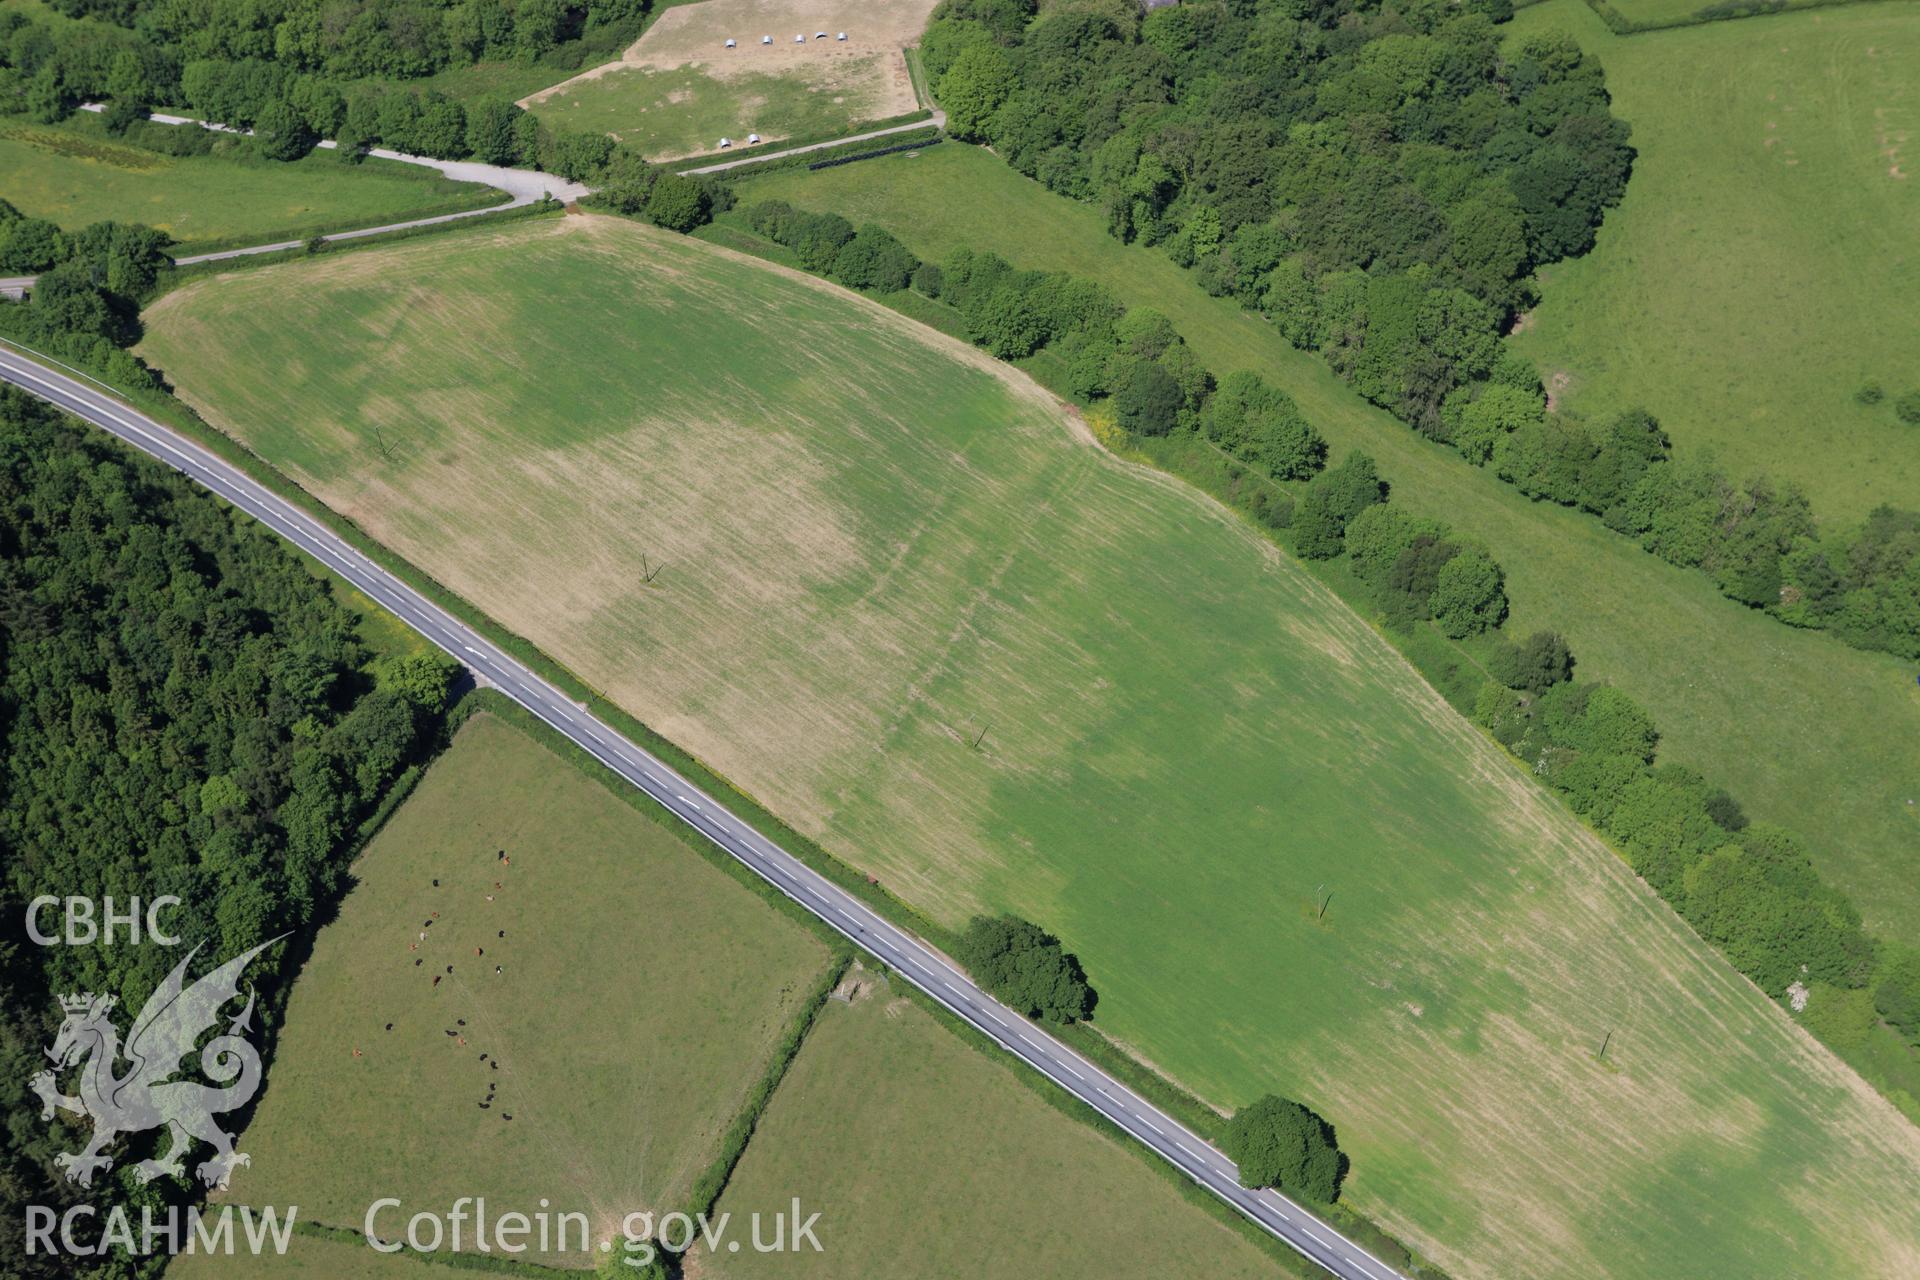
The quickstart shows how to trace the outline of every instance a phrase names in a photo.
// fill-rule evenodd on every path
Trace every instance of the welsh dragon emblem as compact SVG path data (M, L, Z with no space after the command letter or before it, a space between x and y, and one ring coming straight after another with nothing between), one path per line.
M55 1156L68 1181L87 1187L114 1162L101 1152L117 1137L168 1127L167 1149L134 1167L141 1183L164 1175L184 1180L184 1159L196 1138L211 1145L216 1153L194 1171L207 1188L225 1188L234 1168L250 1162L215 1121L213 1115L243 1107L255 1094L263 1077L259 1052L240 1033L250 1030L254 999L199 1051L200 1069L220 1086L173 1079L203 1033L217 1025L222 1007L237 997L240 974L277 937L229 961L189 985L184 975L198 947L189 952L146 1001L123 1047L110 1016L117 998L86 993L59 997L65 1018L48 1056L57 1066L34 1077L29 1084L43 1102L42 1120L53 1118L56 1107L94 1120L92 1139L81 1153ZM85 1060L75 1097L59 1093L58 1076ZM124 1074L115 1075L122 1059L130 1066Z

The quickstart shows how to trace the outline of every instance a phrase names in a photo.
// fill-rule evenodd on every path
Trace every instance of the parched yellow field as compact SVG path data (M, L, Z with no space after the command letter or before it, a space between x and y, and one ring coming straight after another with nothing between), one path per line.
M143 350L202 412L432 574L549 652L826 845L945 922L1003 907L1048 923L1080 953L1102 995L1098 1023L1209 1099L1228 1107L1270 1089L1306 1098L1334 1118L1355 1164L1350 1196L1460 1277L1747 1277L1920 1275L1920 1134L1717 959L1547 795L1445 706L1390 647L1266 541L1205 498L1093 448L1042 393L1003 368L868 301L709 246L620 221L570 217L206 279L152 307ZM1319 886L1337 893L1326 921L1306 908Z
M562 127L611 133L652 159L662 160L715 150L722 135L742 143L753 132L770 142L786 137L820 134L910 112L918 105L903 50L919 38L933 6L932 0L702 0L666 10L620 58L528 96L520 104Z

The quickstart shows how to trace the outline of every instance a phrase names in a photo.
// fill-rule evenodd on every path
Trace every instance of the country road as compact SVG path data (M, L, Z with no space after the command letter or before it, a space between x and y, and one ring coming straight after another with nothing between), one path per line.
M468 668L663 806L675 816L999 1046L1073 1095L1263 1229L1342 1280L1406 1280L1403 1276L1284 1195L1241 1188L1233 1163L1197 1135L1031 1021L992 999L934 947L899 928L742 821L653 756L290 502L220 458L80 377L69 376L0 344L0 378L75 415L183 473L284 537L385 607Z
M375 226L329 232L318 240L358 240L422 226L432 226L520 207L547 196L568 204L594 194L591 186L536 169L510 169L504 165L485 165L474 159L435 159L430 155L411 155L376 146L366 153L373 157L434 169L458 182L481 182L508 195L504 203ZM936 108L927 119L822 142L747 155L694 169L676 169L676 173L719 173L787 155L798 155L915 129L947 128L947 113ZM173 260L174 267L191 267L196 263L220 263L232 257L252 257L257 253L278 253L302 247L306 240L276 240L271 244L251 244L243 249L220 249L215 253L191 253ZM156 111L147 118L161 125L188 125L235 134L252 134L253 130L195 120L189 115L165 115ZM0 296L19 298L34 286L36 276L0 276ZM328 151L339 145L328 137L314 146ZM105 105L89 101L80 111L104 111Z
M404 153L384 148L370 148L366 154L376 158L434 169L452 180L489 186L501 191L509 198L500 204L326 234L316 238L326 242L347 241L492 214L534 203L546 196L570 204L591 193L589 186L538 170L506 167L471 161L452 161ZM228 260L301 248L308 241L296 239L176 257L173 264L182 267L207 262ZM181 116L155 112L148 119L165 125L198 127L216 132L248 135L252 131ZM34 285L37 276L0 277L0 295L17 299ZM78 109L94 113L104 110L103 104L87 103ZM315 143L317 149L335 149L338 145L331 139Z
M502 204L327 234L316 238L329 242L352 240L495 213L529 204L547 196L568 204L592 194L593 188L537 169L510 168L473 161L448 161L380 148L371 148L368 156L436 169L452 180L489 185L510 196ZM932 126L944 129L946 115L936 108L926 119L808 145L742 155L730 160L675 172L690 175L718 173L747 164L754 164ZM177 267L299 249L306 240L289 240L174 258ZM218 132L248 135L252 131L176 115L153 113L148 118L159 123L178 126L194 126ZM17 299L33 287L36 276L0 277L0 295ZM88 103L78 109L90 112L103 112L104 104ZM338 145L331 139L314 144L320 149L333 149Z

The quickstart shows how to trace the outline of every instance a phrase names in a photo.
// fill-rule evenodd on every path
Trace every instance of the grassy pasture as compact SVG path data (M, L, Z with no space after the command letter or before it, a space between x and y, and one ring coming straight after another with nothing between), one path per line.
M594 79L563 88L533 105L542 118L566 128L610 133L651 159L668 160L715 151L723 135L741 144L750 133L759 133L766 142L830 132L881 115L872 106L877 96L857 82L827 92L784 75L747 73L720 80L691 65L664 70L643 66L620 66Z
M303 1219L358 1230L373 1199L394 1195L407 1206L392 1222L425 1207L441 1213L463 1194L532 1214L541 1202L590 1215L596 1240L614 1232L627 1211L677 1208L828 957L824 945L689 850L678 833L638 814L594 780L501 721L484 715L471 720L355 866L357 882L335 922L322 931L291 1001L266 1093L242 1143L255 1159L234 1191L255 1204L300 1205ZM591 1265L576 1252L544 1259L559 1265Z
M275 1280L454 1280L473 1273L437 1266L409 1254L387 1255L361 1244L295 1233L284 1255L265 1254L258 1256L242 1251L232 1255L188 1255L169 1263L165 1274L171 1280L254 1280L255 1276Z
M30 216L45 217L73 230L103 219L144 223L172 234L183 252L288 239L324 230L347 229L505 202L503 193L476 184L455 182L422 167L369 159L357 167L344 164L324 150L290 164L218 154L175 158L127 145L109 136L90 115L60 126L36 125L17 118L0 120L0 193Z
M1920 7L1872 3L1620 39L1578 0L1551 0L1516 17L1513 38L1549 30L1570 32L1603 61L1616 112L1631 123L1638 159L1622 206L1608 215L1593 253L1543 272L1543 301L1513 341L1559 382L1568 407L1597 414L1640 403L1655 410L1682 448L1711 448L1739 476L1759 471L1800 483L1829 522L1853 522L1877 505L1920 503L1920 430L1895 418L1891 398L1920 386L1920 140ZM1872 407L1855 403L1854 392L1869 381L1882 385L1887 399Z
M1850 649L1827 635L1792 630L1722 598L1703 577L1662 563L1585 515L1535 503L1357 398L1316 356L1294 350L1266 324L1229 301L1210 298L1162 254L1114 241L1097 211L1053 195L977 148L949 144L915 157L895 156L813 173L786 170L742 184L742 202L778 197L889 227L920 254L937 257L955 247L995 247L1019 266L1065 270L1103 281L1125 300L1165 312L1216 374L1251 368L1287 389L1336 450L1364 447L1378 459L1400 502L1483 540L1503 565L1515 603L1514 633L1548 625L1568 636L1585 678L1610 681L1651 709L1664 733L1665 758L1694 766L1731 788L1754 815L1800 830L1824 873L1848 891L1873 926L1894 936L1920 940L1920 805L1920 692L1904 663ZM1775 26L1771 20L1724 30L1757 31ZM1662 34L1615 42L1625 46L1669 38Z
M717 1209L743 1225L757 1212L766 1223L798 1194L806 1212L821 1211L820 1252L755 1253L748 1244L703 1255L699 1272L725 1278L887 1277L891 1280L932 1280L975 1272L984 1240L1014 1245L1022 1274L1069 1280L1083 1277L1218 1280L1285 1274L1260 1250L1180 1196L1131 1149L1060 1112L1015 1078L1010 1063L973 1049L917 1006L869 976L862 996L825 1007L759 1126Z
M968 349L818 282L629 222L574 217L215 277L170 295L150 311L146 351L206 415L436 577L536 643L789 820L946 923L1002 906L1047 922L1073 942L1102 992L1100 1025L1203 1095L1228 1106L1273 1087L1314 1101L1339 1120L1357 1203L1460 1275L1775 1277L1783 1248L1811 1273L1897 1276L1920 1265L1907 1188L1920 1173L1920 1134L1709 953L1596 841L1447 707L1376 634L1270 544L1196 492L1092 448L1030 384ZM1307 906L1321 884L1339 895L1324 923Z
M894 0L878 5L850 0L706 0L665 10L622 57L522 99L522 103L559 127L608 132L655 160L674 159L715 150L722 135L742 142L751 132L770 142L783 138L828 135L866 121L893 117L912 110L917 103L902 49L918 36L932 7L928 0ZM726 38L737 39L736 49L723 48Z

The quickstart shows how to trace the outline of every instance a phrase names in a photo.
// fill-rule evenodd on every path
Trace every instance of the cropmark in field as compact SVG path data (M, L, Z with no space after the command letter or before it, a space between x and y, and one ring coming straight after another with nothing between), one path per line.
M324 499L859 867L948 925L979 909L1011 909L1053 927L1080 953L1101 992L1098 1024L1210 1100L1230 1107L1271 1088L1312 1102L1334 1118L1353 1161L1352 1198L1461 1277L1706 1276L1776 1280L1783 1255L1805 1273L1905 1277L1920 1269L1910 1189L1920 1177L1920 1134L1715 956L1564 810L1440 700L1384 641L1275 548L1209 499L1096 449L1033 384L968 348L825 284L689 240L613 219L567 217L212 278L151 308L144 350L206 414Z
M946 146L824 170L782 169L739 184L742 203L778 198L891 229L919 255L935 261L957 247L997 248L1018 268L1065 271L1101 282L1127 304L1162 310L1217 376L1250 369L1289 392L1338 454L1357 447L1376 457L1402 509L1447 521L1463 535L1483 540L1507 574L1514 636L1549 627L1567 637L1585 679L1613 683L1649 709L1661 730L1661 759L1695 768L1733 792L1751 815L1799 832L1821 872L1848 893L1876 932L1891 938L1920 938L1920 876L1914 875L1914 850L1920 847L1920 694L1909 665L1889 655L1853 649L1829 633L1796 629L1724 597L1706 576L1664 563L1586 514L1536 501L1363 401L1315 352L1295 350L1275 328L1227 299L1211 297L1162 251L1111 237L1099 210L1055 195L980 147ZM1868 6L1845 12L1913 12L1916 6ZM1616 340L1624 323L1593 339L1593 346ZM1770 29L1772 19L1727 28ZM1554 8L1552 0L1522 18Z

